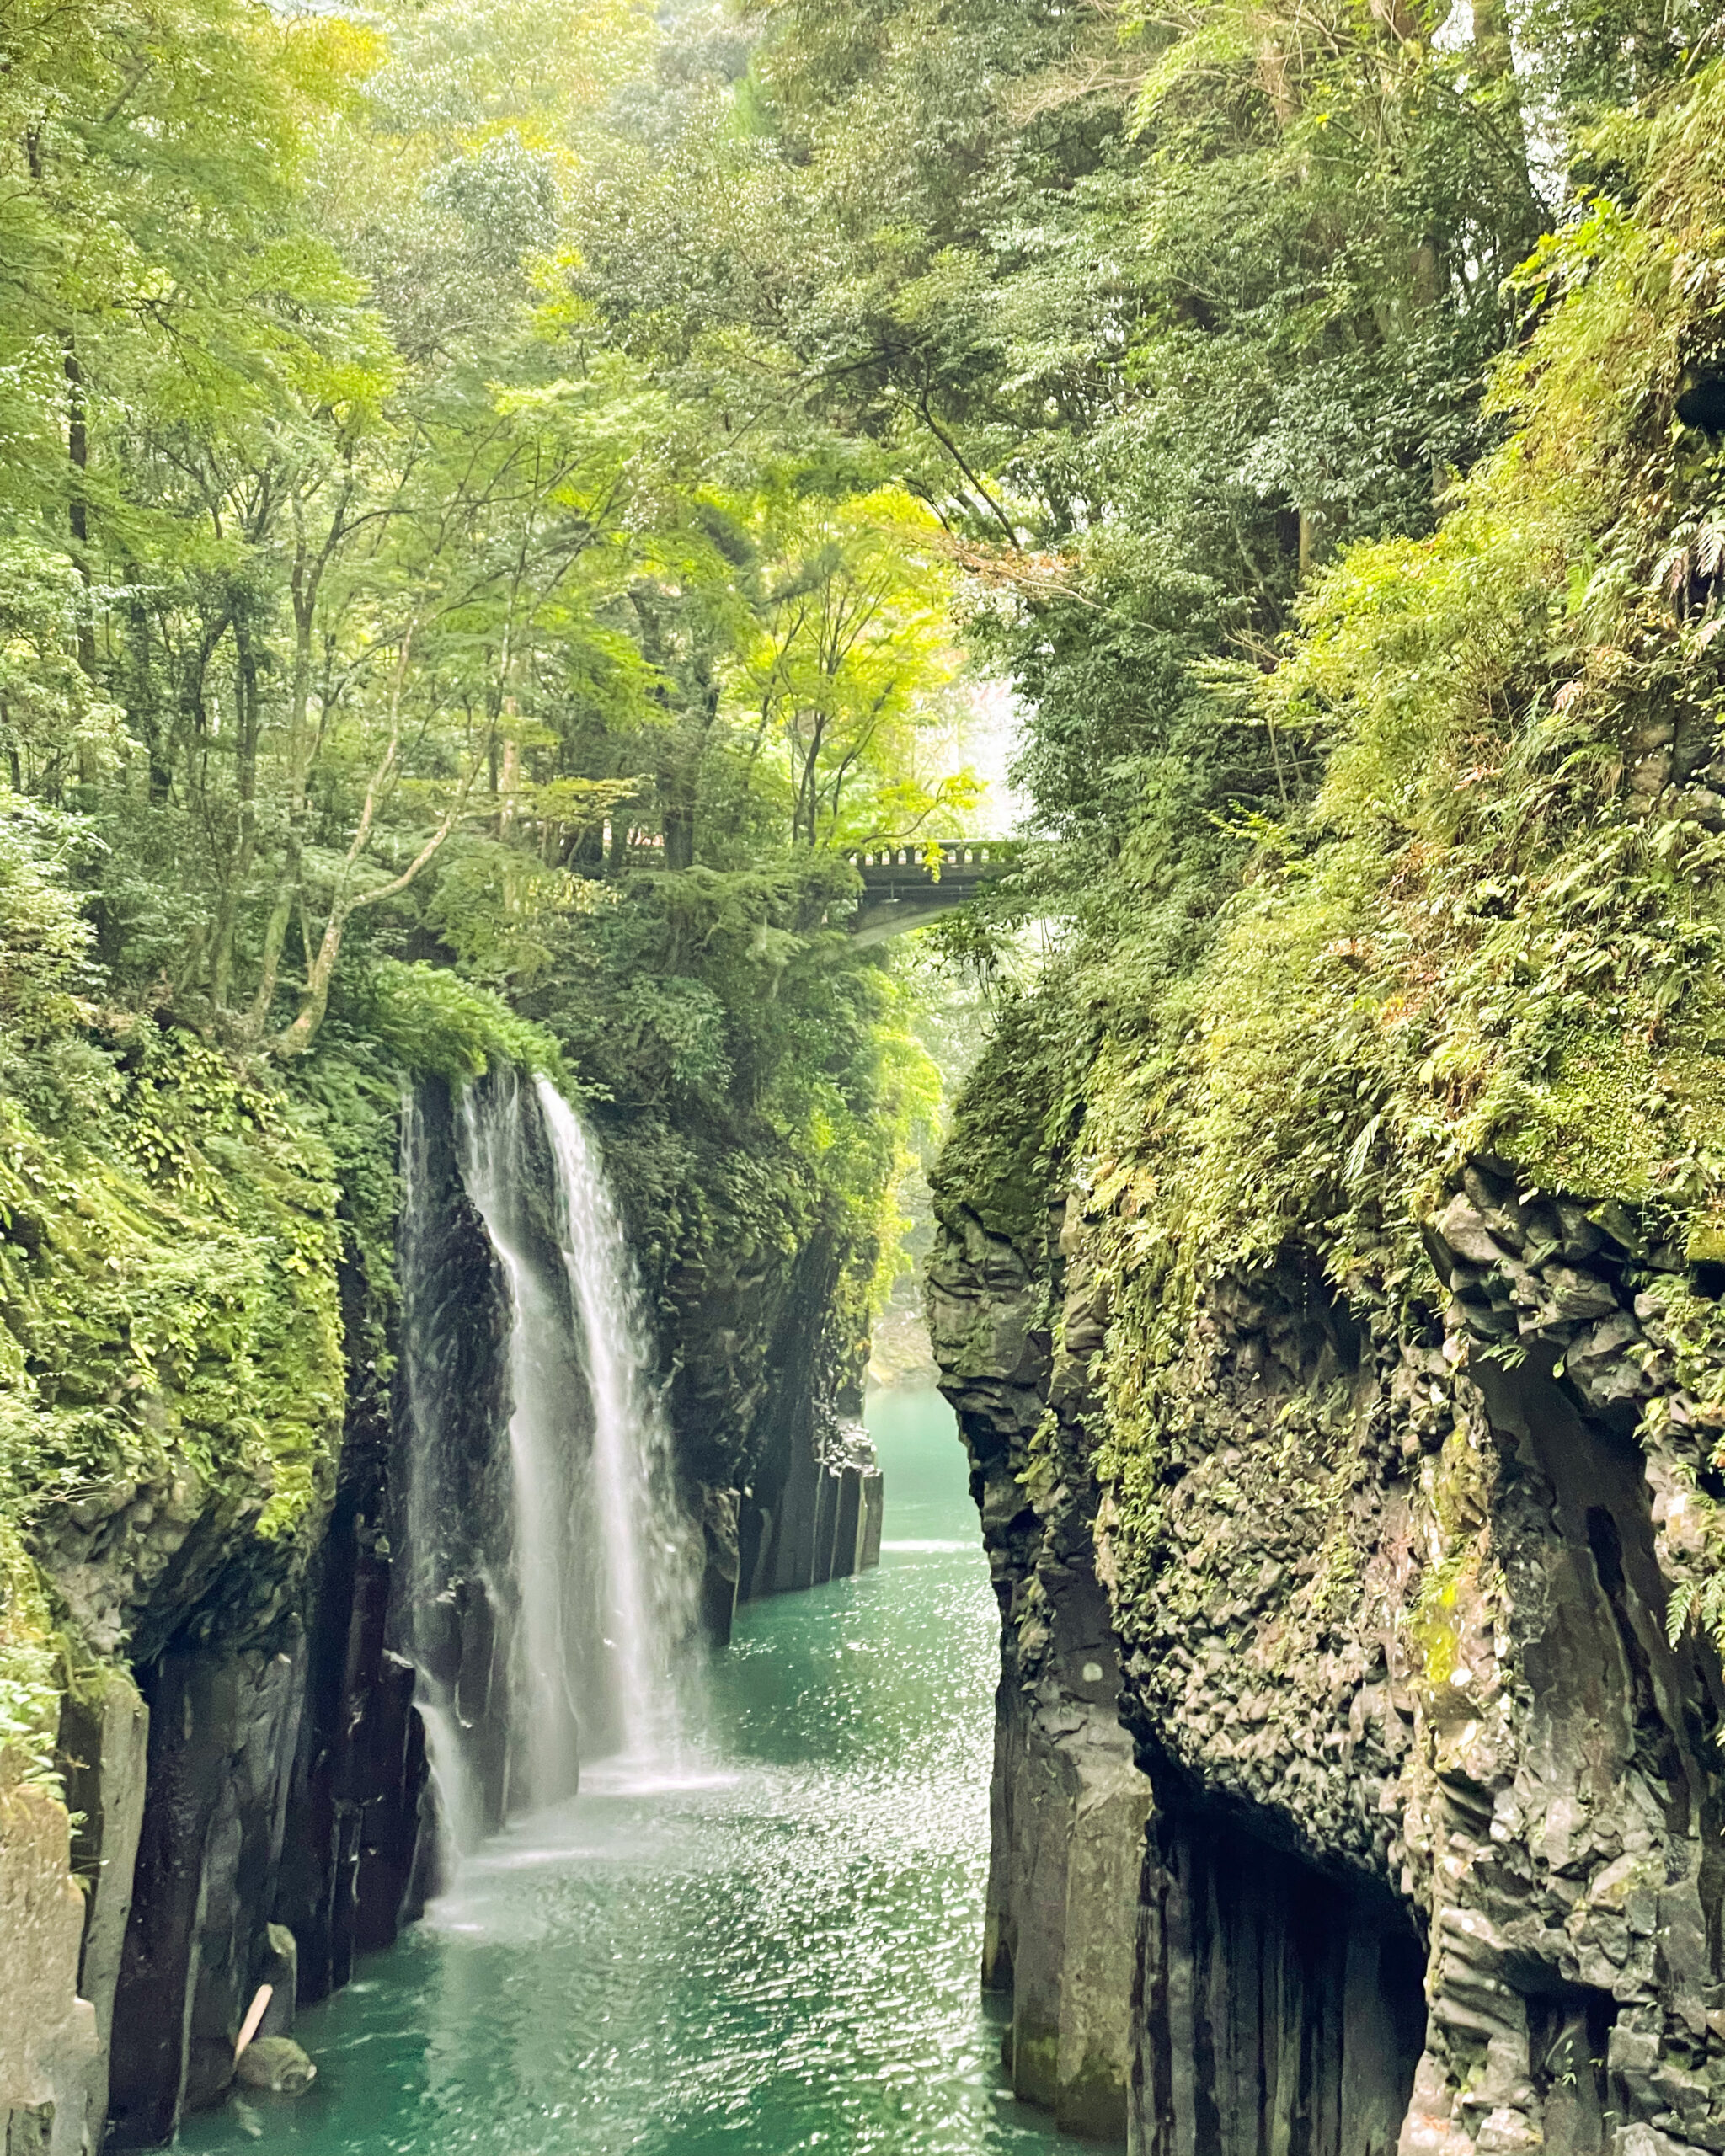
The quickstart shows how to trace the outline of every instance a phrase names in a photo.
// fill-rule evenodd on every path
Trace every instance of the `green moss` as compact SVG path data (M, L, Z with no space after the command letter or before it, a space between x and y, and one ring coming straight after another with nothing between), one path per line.
M1447 1684L1461 1662L1461 1624L1458 1608L1463 1573L1475 1563L1477 1554L1471 1545L1463 1544L1426 1574L1408 1627L1409 1636L1420 1655L1425 1685L1434 1689Z
M1555 1052L1551 1082L1523 1086L1498 1134L1499 1143L1516 1159L1528 1181L1544 1188L1589 1195L1610 1193L1620 1205L1637 1206L1664 1193L1671 1161L1691 1144L1706 1142L1725 1116L1725 1065L1718 1058L1696 1048L1653 1049L1645 1033L1591 1027L1568 1033Z
M0 1521L23 1548L55 1507L190 1470L211 1508L255 1511L254 1536L304 1550L332 1492L345 1403L338 1267L343 1245L332 1159L286 1097L254 1081L190 1032L131 1019L88 1043L106 1059L99 1104L45 1130L16 1097L0 1100Z
M1005 1238L1026 1254L1039 1249L1073 1129L1077 1121L1085 1059L1077 1051L1059 982L1009 1004L963 1091L951 1135L931 1180L937 1211L959 1203L975 1215L987 1232Z
M1709 1212L1692 1223L1684 1251L1685 1261L1691 1264L1704 1263L1725 1264L1725 1213L1716 1204Z

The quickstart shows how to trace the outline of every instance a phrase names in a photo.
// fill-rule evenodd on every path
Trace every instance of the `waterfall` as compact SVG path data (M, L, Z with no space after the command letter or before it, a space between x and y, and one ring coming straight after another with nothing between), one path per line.
M678 1724L671 1655L689 1614L681 1521L676 1507L667 1433L650 1385L650 1348L636 1272L591 1135L553 1085L542 1075L535 1087L557 1168L559 1242L577 1316L595 1417L593 1478L603 1577L612 1720L625 1757L638 1762L664 1761L676 1748Z
M583 1762L610 1757L634 1773L668 1764L678 1745L675 1653L695 1614L699 1538L677 1507L669 1438L656 1396L646 1307L595 1140L552 1084L505 1071L472 1086L449 1111L436 1088L403 1104L401 1242L406 1425L398 1488L395 1640L414 1662L442 1830L454 1853L467 1854L510 1812L539 1809L575 1794Z
M462 1102L462 1174L507 1277L510 1300L509 1369L511 1409L508 1427L518 1614L515 1697L511 1700L512 1800L535 1809L574 1793L579 1774L579 1709L569 1679L574 1646L568 1608L579 1537L574 1518L574 1437L567 1384L567 1317L562 1298L533 1260L530 1205L534 1183L521 1091L512 1072L497 1084L468 1087Z

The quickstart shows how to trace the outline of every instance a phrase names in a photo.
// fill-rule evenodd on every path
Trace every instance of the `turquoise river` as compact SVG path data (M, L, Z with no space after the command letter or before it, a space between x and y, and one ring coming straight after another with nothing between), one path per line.
M734 1646L708 1672L703 1736L683 1774L652 1788L612 1786L596 1768L571 1805L519 1822L468 1864L456 1886L396 1947L362 1962L348 1989L302 2016L296 2033L318 2065L318 2080L300 2100L256 2098L187 2122L177 2145L193 2153L291 2149L295 2156L1075 2156L1078 2148L1010 2097L999 2064L1000 2025L978 1993L997 1624L952 1416L933 1394L883 1394L868 1416L887 1479L886 1538L878 1572L743 1609Z

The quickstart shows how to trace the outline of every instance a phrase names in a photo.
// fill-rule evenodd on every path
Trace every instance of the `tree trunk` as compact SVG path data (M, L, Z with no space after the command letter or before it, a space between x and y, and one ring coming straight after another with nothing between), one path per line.
M92 599L92 576L88 557L88 440L85 382L72 333L67 332L64 340L64 372L67 385L67 450L72 474L68 500L68 520L73 559L86 596L77 626L77 646L80 668L93 682L96 675L96 656Z
M287 857L265 927L259 977L248 1017L246 1032L251 1040L260 1038L267 1026L279 977L280 958L296 897L299 894L300 846L297 834L290 834Z
M261 702L258 656L243 602L234 608L233 622L236 650L236 784L238 804L238 831L235 850L224 880L211 951L211 993L218 1009L227 1008L232 987L233 952L238 918L255 859L257 835L256 805L258 755L261 723Z
M64 338L64 371L67 387L67 449L71 473L68 502L68 522L72 557L83 593L76 632L78 664L86 678L93 684L97 674L93 583L90 561L88 493L88 442L85 382L71 331ZM77 755L79 785L93 786L97 776L93 751L87 745L81 745Z
M131 594L126 606L130 682L126 701L128 715L143 734L148 765L148 798L152 806L160 806L168 799L173 779L171 745L164 720L154 659L149 606L140 590L143 572L135 564L128 563L125 569L126 582Z
M1526 152L1526 126L1515 73L1510 21L1503 0L1474 0L1472 45L1479 86L1501 117L1503 136L1517 165L1521 184L1530 191Z

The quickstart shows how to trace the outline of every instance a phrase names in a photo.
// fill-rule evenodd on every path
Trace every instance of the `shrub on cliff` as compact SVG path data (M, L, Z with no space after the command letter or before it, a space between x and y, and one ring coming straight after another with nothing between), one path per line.
M1715 67L1642 136L1642 184L1631 207L1601 199L1540 248L1519 278L1537 322L1526 346L1498 370L1492 398L1514 429L1431 538L1381 542L1346 552L1301 600L1299 628L1258 698L1269 723L1324 743L1327 772L1309 810L1267 835L1159 1075L1133 1070L1134 1112L1163 1113L1178 1135L1151 1207L1204 1265L1268 1257L1290 1235L1311 1241L1339 1279L1370 1252L1417 1271L1416 1214L1467 1154L1513 1158L1528 1183L1642 1208L1658 1241L1709 1248L1725 1199L1717 963L1725 931L1717 725L1725 711L1725 647L1716 637L1725 589L1725 485L1715 445L1674 415L1685 369L1725 345L1725 295L1715 265L1725 233L1725 191L1714 168L1725 134L1725 72ZM1162 1158L1108 1116L1095 1140Z
M1429 536L1378 540L1346 552L1311 584L1273 671L1213 675L1323 767L1308 805L1240 825L1251 847L1206 954L1178 965L1122 881L1108 917L1119 933L1084 944L1003 1037L968 1100L945 1183L953 1203L988 1197L989 1165L1071 1186L1096 1232L1111 1287L1108 1437L1099 1463L1132 1520L1156 1515L1158 1465L1193 1406L1184 1369L1202 1292L1295 1253L1347 1295L1357 1315L1420 1329L1445 1299L1421 1233L1470 1159L1593 1214L1657 1284L1680 1391L1675 1411L1706 1427L1725 1426L1725 1326L1714 1294L1725 1243L1725 1072L1719 967L1725 930L1725 456L1677 409L1725 357L1725 66L1715 64L1648 116L1613 124L1619 192L1590 200L1518 274L1530 334L1496 370L1490 398L1507 431ZM1021 1198L1009 1231L1028 1242L1036 1210ZM1725 1600L1701 1590L1701 1614L1717 1622ZM1514 1338L1476 1352L1519 1361Z

